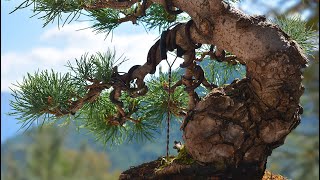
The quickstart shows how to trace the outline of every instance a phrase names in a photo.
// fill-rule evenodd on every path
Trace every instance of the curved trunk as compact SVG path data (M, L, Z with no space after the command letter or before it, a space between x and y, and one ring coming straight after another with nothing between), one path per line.
M246 77L241 80L236 80L231 84L223 88L215 88L202 100L195 105L184 129L183 136L187 152L202 166L174 165L162 171L167 175L173 174L175 178L185 176L190 172L194 175L199 177L205 173L207 178L219 174L227 175L233 179L253 179L261 179L264 173L267 159L271 154L272 150L283 144L286 137L299 123L303 108L299 105L299 100L303 92L301 69L305 67L307 60L303 54L300 47L275 25L269 22L263 16L248 16L219 0L196 0L192 1L182 0L173 0L173 5L189 14L195 23L190 30L192 40L196 43L209 44L214 44L220 49L224 49L236 55L238 60L246 66ZM179 46L188 50L184 36L184 26L177 31L176 41ZM162 4L163 0L152 0Z

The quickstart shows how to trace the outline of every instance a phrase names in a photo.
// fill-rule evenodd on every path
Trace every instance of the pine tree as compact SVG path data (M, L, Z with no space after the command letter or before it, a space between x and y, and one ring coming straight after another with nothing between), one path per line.
M124 73L118 72L118 68L126 59L116 59L116 52L109 51L105 53L100 52L90 55L86 53L76 60L76 65L68 63L71 73L62 74L51 71L45 71L28 74L12 93L16 100L10 103L14 110L11 114L23 122L23 127L37 121L43 123L53 123L62 119L66 122L71 120L76 121L79 127L88 129L93 133L105 144L137 140L151 140L154 134L164 122L169 128L171 120L180 120L183 133L184 145L175 141L175 146L180 152L178 157L171 159L168 153L163 160L165 165L153 172L150 178L171 177L179 178L202 177L214 177L240 179L262 179L268 158L274 149L282 145L287 135L298 126L303 109L298 103L303 92L302 79L302 69L306 67L308 61L306 56L314 46L312 30L306 28L300 18L286 19L279 19L278 25L262 16L249 16L234 8L230 2L218 0L197 0L193 1L175 0L170 1L166 0L92 0L88 1L78 0L25 0L16 10L32 6L35 15L42 14L39 18L44 20L44 26L51 22L57 21L58 25L68 23L84 15L93 20L92 28L94 32L109 34L122 23L131 22L136 25L143 24L148 30L159 28L161 35L159 39L149 50L145 64L132 66L130 70ZM185 59L178 70L171 70L167 73L160 72L160 76L152 76L151 80L146 80L146 74L154 75L160 62L166 60L170 68L174 62L169 62L167 55L168 51L174 52L176 57ZM231 72L245 72L245 76L226 84ZM129 174L123 173L121 179L132 178ZM145 172L139 171L138 176L146 176ZM206 61L206 66L200 65Z

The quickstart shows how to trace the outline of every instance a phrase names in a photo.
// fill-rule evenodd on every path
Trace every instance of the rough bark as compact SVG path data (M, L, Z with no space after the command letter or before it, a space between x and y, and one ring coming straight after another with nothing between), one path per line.
M257 173L263 175L267 158L271 154L273 149L283 144L286 136L299 124L302 108L299 104L299 99L303 92L301 68L305 67L307 61L297 44L276 26L266 21L265 18L248 16L220 1L207 1L203 0L186 2L181 0L176 0L175 5L179 8L188 12L200 29L203 22L211 25L207 28L208 35L199 34L195 28L191 29L194 41L200 43L215 44L220 49L225 49L235 54L246 66L246 78L239 81L235 81L230 85L224 88L216 88L196 105L193 116L185 127L183 136L188 151L194 159L204 163L214 163L228 167L239 167L254 164L258 167ZM214 27L211 34L210 27ZM252 171L249 167L247 171Z
M247 179L261 179L265 170L267 159L271 154L272 150L283 144L286 137L299 123L302 110L299 101L304 89L301 83L302 79L301 69L305 67L307 60L297 43L275 25L269 22L263 16L248 16L225 3L220 0L172 0L174 6L188 13L195 22L190 29L192 42L206 44L214 44L220 49L224 49L236 55L238 60L246 66L246 78L238 80L223 88L216 88L198 103L188 106L193 113L184 129L183 136L187 150L193 158L204 165L203 169L214 167L223 172L231 171L231 177L235 178L240 174L248 174ZM193 50L186 42L184 24L177 30L176 43L185 50ZM147 63L133 73L133 77L144 77L141 69L152 68ZM163 4L163 0L152 0L157 3ZM180 171L181 167L176 167L175 171ZM158 59L157 64L162 60Z

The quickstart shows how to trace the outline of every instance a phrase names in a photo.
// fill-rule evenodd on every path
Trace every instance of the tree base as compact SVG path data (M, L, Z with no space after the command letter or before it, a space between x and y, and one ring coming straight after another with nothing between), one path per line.
M245 165L240 166L237 168L232 168L224 170L220 170L212 165L202 165L195 163L188 165L174 162L169 165L163 167L160 157L159 159L146 163L140 165L136 167L133 167L121 173L119 180L139 180L143 179L154 180L207 180L217 180L236 179L243 180L241 179L252 180L260 179L265 180L286 180L288 179L280 175L276 175L266 170L261 177L261 173L255 173L254 169L258 169L259 168L254 168L249 165L245 166Z

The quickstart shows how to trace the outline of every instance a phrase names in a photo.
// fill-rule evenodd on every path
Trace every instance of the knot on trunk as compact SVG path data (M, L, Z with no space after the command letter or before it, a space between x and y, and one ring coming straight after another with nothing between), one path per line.
M300 123L300 115L303 113L302 108L299 104L299 100L304 90L301 84L302 78L301 68L305 67L306 60L297 50L297 46L291 43L287 50L274 53L264 59L259 59L247 62L247 73L246 78L236 81L224 88L216 88L195 106L193 117L185 127L183 136L188 153L197 161L207 164L214 164L225 169L236 169L244 164L258 164L257 171L262 173L265 169L265 165L267 161L267 157L271 155L273 149L283 144L287 135Z

